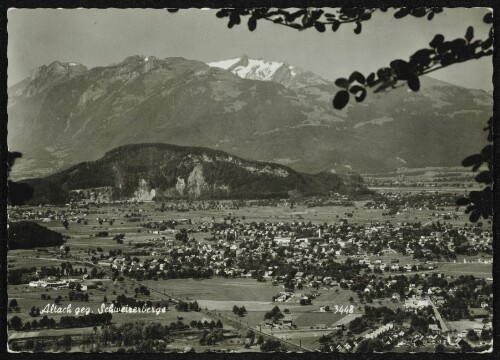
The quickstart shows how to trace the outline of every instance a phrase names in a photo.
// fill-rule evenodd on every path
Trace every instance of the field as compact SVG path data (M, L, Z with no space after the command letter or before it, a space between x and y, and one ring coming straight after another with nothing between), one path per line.
M246 302L272 302L272 296L277 294L279 287L272 286L270 282L259 283L253 279L235 279L214 278L205 280L183 279L171 279L163 281L143 281L143 284L155 288L161 289L168 294L180 299L191 300L195 299L198 301L218 301L223 302L227 301Z
M210 279L199 280L189 279L145 280L140 283L150 288L151 294L147 296L139 294L137 299L154 301L167 300L170 296L188 302L196 300L201 308L201 312L178 312L173 302L166 313L133 315L114 313L112 323L119 324L131 321L158 321L164 324L176 323L181 317L183 322L221 320L229 337L220 344L208 347L198 345L199 332L174 335L168 349L181 351L187 346L193 346L196 351L219 350L242 351L244 343L240 336L245 334L248 329L258 330L309 349L315 349L319 346L318 338L332 331L332 327L342 323L347 324L354 318L363 314L365 304L358 303L358 298L353 292L337 287L327 288L321 287L311 305L303 306L299 304L300 296L316 291L308 288L296 292L295 296L284 302L273 302L272 297L284 290L283 285L273 286L271 281L261 282L251 279L214 277ZM63 262L70 261L75 269L86 267L89 271L91 266L79 260L89 261L92 255L99 257L101 253L107 257L109 251L120 249L125 252L133 250L135 244L148 244L141 250L147 250L148 255L141 255L141 259L163 259L169 247L163 246L163 240L174 238L173 234L154 234L140 224L175 219L191 219L191 224L180 225L175 229L195 229L214 220L221 222L228 217L233 217L239 222L310 222L314 224L334 223L352 213L348 220L350 224L383 223L420 222L424 224L442 219L429 210L414 210L391 216L385 216L383 209L363 209L364 202L355 202L354 206L342 207L335 206L313 207L298 205L281 204L275 207L259 206L232 208L230 202L221 202L223 208L211 210L191 210L187 212L167 211L157 211L158 204L151 203L135 204L103 205L76 216L87 221L87 225L71 217L67 229L63 228L61 220L36 222L69 237L66 244L70 247L72 256L65 258L62 251L54 248L10 251L8 257L8 269L50 266L59 266ZM19 313L9 313L9 318L15 314L25 321L33 320L27 313L32 306L43 308L58 296L62 297L61 307L69 304L68 289L38 289L23 285L8 285L9 299L16 299L20 309ZM88 307L91 312L97 313L105 300L109 303L122 293L132 298L139 283L126 278L121 283L103 279L102 288L89 290L89 302L71 301L72 307ZM477 257L459 256L455 262L439 262L437 269L403 274L442 272L447 276L457 276L467 274L485 278L492 278L492 264L477 263ZM293 319L294 328L283 326L270 327L265 325L264 314L277 305ZM382 261L388 264L395 258L403 265L414 262L412 256L405 256L389 251L380 256L366 254L369 259ZM63 331L44 329L36 332L8 334L16 336L54 336ZM374 301L373 306L383 305L395 310L404 304L385 299ZM204 238L211 236L205 232L189 233L200 244L211 243ZM457 219L447 221L454 225L463 225L468 219L461 212ZM247 313L241 317L232 312L234 305L246 307ZM353 314L335 313L335 307L349 307L353 305ZM113 238L116 234L125 234L124 244L118 244ZM65 333L82 334L90 329L70 329ZM449 207L438 212L443 213L458 214L455 208ZM331 312L320 312L321 306L330 306ZM57 320L64 315L55 313L48 316ZM107 237L97 237L97 232L109 232ZM114 220L111 225L106 221L100 224L99 218ZM252 346L244 351L259 351L258 347ZM42 294L51 295L51 300L41 299ZM51 207L55 212L69 209ZM460 329L460 325L450 323L450 327ZM343 261L347 258L341 255L336 261Z

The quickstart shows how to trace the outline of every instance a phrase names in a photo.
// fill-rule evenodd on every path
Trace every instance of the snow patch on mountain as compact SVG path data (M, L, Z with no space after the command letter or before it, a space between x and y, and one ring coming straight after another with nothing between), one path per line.
M272 77L281 66L283 66L283 63L277 62L269 62L261 60L248 59L248 65L244 66L238 66L233 69L232 72L242 78L267 81L271 79Z
M305 72L299 67L287 64L286 62L274 61L270 61L262 59L252 59L245 55L241 57L206 63L211 67L221 68L234 74L241 78L252 80L277 82L288 88L297 88L327 84L328 82L316 75L310 72Z
M231 67L237 63L242 59L240 58L233 58L235 59L231 59L213 62L207 63L210 67L214 67L221 68L225 70L229 69Z

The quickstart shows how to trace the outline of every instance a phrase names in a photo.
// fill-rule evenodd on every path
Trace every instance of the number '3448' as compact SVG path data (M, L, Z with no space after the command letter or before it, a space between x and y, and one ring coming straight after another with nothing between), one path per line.
M334 313L347 314L352 314L354 310L354 306L352 305L348 305L342 306L335 305L334 308Z

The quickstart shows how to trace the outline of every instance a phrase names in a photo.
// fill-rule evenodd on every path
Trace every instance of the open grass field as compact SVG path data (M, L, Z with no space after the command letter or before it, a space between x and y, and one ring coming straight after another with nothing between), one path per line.
M484 325L480 320L476 321L465 320L462 320L458 321L446 321L446 324L451 331L455 331L460 332L464 330L468 330L477 327L481 327Z
M89 259L88 250L101 248L106 256L109 250L121 249L129 252L135 243L145 243L153 239L174 238L174 234L156 235L139 225L146 222L190 218L193 224L180 226L176 228L195 228L214 219L220 221L229 216L235 216L237 221L252 222L290 222L335 223L351 212L354 216L348 219L349 223L363 224L388 221L394 224L405 222L419 222L426 224L443 219L430 215L434 212L443 213L455 213L455 208L450 207L440 211L414 210L391 216L384 216L381 209L369 210L363 209L364 200L348 207L315 207L280 205L276 207L255 206L236 209L193 210L185 212L154 210L159 204L147 203L139 205L105 205L78 216L87 220L87 224L70 221L68 230L64 228L61 221L36 222L69 237L67 243L75 257ZM317 329L317 325L331 326L335 324L347 323L364 312L364 306L353 292L337 287L319 290L320 295L309 306L300 306L298 294L306 294L314 291L308 288L298 292L296 296L283 303L272 301L272 297L284 290L282 286L272 286L271 281L260 283L253 279L233 279L213 278L201 280L188 279L148 280L141 283L155 290L149 296L139 295L138 299L156 301L172 296L188 302L196 300L202 309L220 314L225 328L234 334L243 332L239 327L224 319L230 319L255 329L262 325L265 313L277 305L283 311L287 308L299 330L274 329L273 333L310 349L319 348L318 338L332 330ZM32 321L28 313L32 306L43 308L59 295L63 298L61 306L68 306L68 289L56 290L35 289L24 285L8 285L9 300L15 298L18 302L21 313L9 313L8 318L17 315L24 321ZM72 258L63 258L60 249L47 248L47 251L21 250L10 251L8 257L8 269L58 265ZM138 284L128 279L121 282L103 281L103 289L89 291L90 302L71 301L73 310L77 307L89 307L92 312L97 313L106 296L108 303L121 294L133 297ZM112 322L116 324L132 321L158 321L164 324L176 323L180 315L186 325L192 321L217 320L218 316L200 312L179 313L171 303L167 313L134 315L126 314L113 314ZM473 262L478 257L458 257L457 262L439 262L436 270L418 272L440 272L456 277L463 274L471 274L477 277L492 278L492 265ZM243 346L242 339L228 339L217 345L207 347L197 344L198 334L192 339L183 335L176 337L168 347L173 350L181 351L187 346L193 346L197 352L225 349L241 351ZM413 257L388 252L381 256L367 255L371 260L380 259L387 264L396 257L401 264L414 263ZM344 314L329 312L319 312L320 307L327 305L334 311L336 305L344 307L354 305L354 314ZM385 299L367 305L376 306L384 305L394 310L404 304ZM248 313L241 318L232 313L233 305L246 307ZM455 225L462 225L468 221L466 215L460 214L457 219L446 221ZM192 233L196 240L203 244L209 233ZM40 334L48 336L61 333L66 330L42 330ZM118 234L125 234L124 244L117 244L113 237ZM68 329L66 333L81 334L89 329ZM471 324L448 324L450 328L458 330ZM112 226L107 222L99 225L98 218L113 219ZM95 237L99 231L108 231L109 237ZM63 314L47 314L57 321ZM127 213L140 214L132 216L139 221L131 221ZM40 299L42 294L51 295L51 300ZM259 351L256 346L244 351ZM157 259L166 255L146 256ZM83 267L74 262L73 268ZM153 250L154 244L145 248ZM346 257L340 257L337 261L343 261ZM405 272L396 274L414 275ZM262 328L266 333L272 330ZM155 248L160 252L165 248Z
M162 212L155 210L155 205L151 203L140 204L141 216L138 221L131 222L130 218L124 218L125 211L118 211L111 205L94 209L92 214L81 214L77 216L87 219L88 225L71 220L67 231L60 221L38 222L41 224L61 233L66 233L77 239L93 235L99 231L107 231L111 233L124 233L139 239L147 236L140 223L173 219L176 220L190 218L195 226L213 220L219 221L228 216L234 216L238 218L245 217L245 222L278 221L310 221L314 223L333 222L345 217L347 213L353 213L352 222L364 223L368 221L420 221L424 222L429 221L432 213L442 213L455 212L455 208L447 207L442 211L420 210L412 210L411 214L404 212L398 215L390 216L381 215L386 211L381 209L364 209L363 206L366 201L356 201L353 206L340 207L336 206L330 206L308 207L304 205L295 205L292 209L289 205L281 204L275 207L261 206L244 207L237 209L224 208L219 210L214 209L200 210L191 210L187 212L168 211ZM113 225L109 225L106 221L101 226L96 218L114 219ZM462 225L466 220L465 215L460 214L458 222ZM134 211L127 208L122 208L119 210ZM136 232L141 229L141 233Z
M294 318L294 323L299 327L315 327L320 324L323 324L329 327L338 321L342 318L346 316L345 314L336 313L332 312L310 312L308 313L303 313L299 315L295 320Z
M272 286L270 282L264 282L260 283L253 279L235 279L214 278L210 279L199 280L189 279L172 279L161 281L147 280L142 283L146 285L161 290L177 298L201 301L230 301L247 302L251 301L264 302L272 302L272 296L277 294L280 288L275 286Z
M492 278L492 273L493 269L492 264L476 263L464 263L457 259L457 263L439 263L439 270L443 272L446 275L451 275L455 277L462 275L473 275L479 278Z

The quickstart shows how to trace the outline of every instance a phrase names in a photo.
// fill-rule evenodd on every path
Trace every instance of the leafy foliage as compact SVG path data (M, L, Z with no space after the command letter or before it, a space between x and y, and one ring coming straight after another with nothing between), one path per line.
M362 28L362 22L370 20L376 11L387 12L389 8L366 8L344 7L334 9L330 12L326 12L322 9L314 8L283 9L279 8L263 8L244 8L222 9L215 14L219 18L228 18L227 27L231 28L242 23L242 17L248 17L247 24L250 31L254 31L257 26L257 21L264 20L292 28L301 31L310 28L314 28L319 32L324 32L329 28L335 33L341 25L349 23L354 24L353 32L360 35ZM423 17L427 16L427 20L432 20L435 15L443 11L442 7L434 7L430 8L403 8L395 9L394 17L398 19L410 15L416 17Z
M486 186L480 191L471 191L467 197L459 198L457 201L457 205L462 206L467 206L465 211L469 216L470 222L477 222L481 216L485 219L492 217L493 201L493 143L493 117L491 117L488 122L488 126L483 130L488 131L487 141L490 143L482 149L480 153L469 156L463 160L462 165L465 167L470 167L473 172L483 169L479 172L475 178L475 181Z
M397 59L391 62L388 67L383 67L365 77L357 71L352 73L348 80L344 78L337 79L336 84L342 89L334 97L333 104L336 109L343 109L353 95L356 102L362 102L366 97L368 88L372 88L377 92L396 87L398 82L404 81L412 91L418 91L420 87L419 76L423 75L454 64L493 55L493 27L489 30L489 35L485 40L474 40L474 28L470 25L466 31L464 37L446 41L443 35L437 34L430 42L428 48L420 49L410 56L408 61ZM359 35L362 31L362 23L370 20L375 12L388 12L389 8L362 8L342 7L329 12L316 8L301 8L296 10L275 8L250 8L222 9L216 13L216 17L229 19L227 26L231 28L242 23L242 17L249 17L247 24L250 31L256 30L258 20L265 20L301 31L314 27L319 32L325 32L328 26L335 33L341 25L349 23L354 24L354 33ZM395 19L400 19L410 16L421 18L425 17L429 20L434 19L435 15L443 12L443 7L422 7L412 8L404 7L391 9ZM493 24L492 14L488 12L482 20L487 24Z
M347 81L342 78L336 81L337 86L344 88L334 96L333 104L336 109L343 109L349 101L350 97L349 93L354 94L356 102L361 102L366 98L367 89L373 88L375 93L399 86L398 82L404 81L412 91L418 91L420 87L419 76L459 63L493 55L493 28L491 28L487 39L472 41L474 34L473 26L469 26L464 37L446 41L443 35L439 34L435 35L428 47L417 51L407 61L400 59L392 60L388 67L381 68L365 77L357 71L353 72Z
M23 205L27 201L32 198L34 190L29 184L23 183L19 183L8 180L8 203L15 206L18 205ZM12 168L16 160L17 159L22 157L22 154L19 152L10 152L9 150L7 158L7 176L9 176Z
M377 92L401 86L401 82L405 82L412 91L418 91L420 87L419 76L456 64L493 55L493 17L491 11L482 18L484 23L491 25L487 39L474 39L474 30L473 26L468 26L463 38L448 40L441 34L436 34L429 43L429 47L418 50L408 60L396 59L390 62L389 67L384 67L366 76L355 70L348 78L338 78L334 83L343 90L338 91L333 100L334 109L343 109L353 96L356 102L364 102L369 88ZM304 8L294 11L282 9L261 8L257 9L222 9L217 13L217 17L222 18L229 17L228 28L241 23L241 16L251 16L252 22L248 24L251 31L255 30L257 20L263 19L302 31L313 27L320 32L325 32L327 24L335 33L343 23L355 23L354 33L360 34L362 30L362 22L370 20L376 11L388 12L388 8L351 8L341 7L334 13L326 13L323 9ZM477 222L481 216L486 219L492 216L492 157L493 145L489 144L483 148L480 154L475 154L464 159L462 165L466 167L472 166L472 171L477 171L484 163L489 168L480 172L475 179L478 183L487 185L482 191L471 191L468 197L458 199L457 205L467 205L466 213L470 213L470 222ZM430 20L443 11L443 7L417 8L402 7L393 9L393 15L395 19L400 19L410 16L421 18L425 17ZM488 141L492 143L492 119L490 119Z

